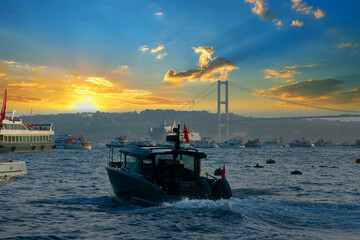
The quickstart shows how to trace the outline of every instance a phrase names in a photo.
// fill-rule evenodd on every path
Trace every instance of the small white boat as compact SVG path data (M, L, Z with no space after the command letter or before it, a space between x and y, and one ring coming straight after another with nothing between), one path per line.
M111 148L109 147L119 148L124 147L127 143L128 142L126 136L119 136L121 137L116 137L115 140L113 140L109 143L106 144L106 147Z
M0 159L0 181L3 180L7 180L13 177L17 177L26 175L27 173L26 163L22 161L18 161L5 159Z
M278 148L282 148L283 146L283 144L277 140L275 138L274 140L268 141L265 142L261 144L261 148L270 149Z
M200 141L190 141L192 146L195 148L219 148L219 146L214 140L209 137L204 137L203 139L202 137Z

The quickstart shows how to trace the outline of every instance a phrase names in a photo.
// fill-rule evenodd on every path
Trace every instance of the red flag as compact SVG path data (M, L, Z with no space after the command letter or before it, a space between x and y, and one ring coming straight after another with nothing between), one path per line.
M221 176L222 179L226 179L225 170L225 163L223 166L222 178Z
M189 141L189 136L188 131L185 124L184 125L184 136L187 144Z
M4 119L5 119L6 107L7 94L7 90L5 89L4 97L2 105L1 114L1 118L0 123L1 125Z

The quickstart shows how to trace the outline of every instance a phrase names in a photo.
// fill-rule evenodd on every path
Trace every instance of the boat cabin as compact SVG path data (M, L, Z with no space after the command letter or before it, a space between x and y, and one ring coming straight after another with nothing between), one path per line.
M201 173L201 159L206 158L206 154L193 149L176 149L157 147L124 147L119 150L120 156L114 158L114 152L112 147L110 153L109 165L118 168L136 173L148 180L171 191L180 187L180 183L191 182L199 178Z

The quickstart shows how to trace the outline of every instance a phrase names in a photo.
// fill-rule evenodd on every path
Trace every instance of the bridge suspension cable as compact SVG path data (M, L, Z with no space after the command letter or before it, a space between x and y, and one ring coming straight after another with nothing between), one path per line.
M241 85L237 83L230 81L228 81L231 87L233 87L245 92L249 93L253 95L258 96L272 100L292 105L295 105L307 108L317 109L320 110L337 112L350 113L355 113L359 114L360 112L360 111L348 110L340 109L336 109L324 107L313 105L308 104L285 99L269 95L269 94L248 88ZM188 106L187 111L199 103L204 99L217 90L216 86L213 90L209 90L214 87L217 82L214 82L214 83L204 90L198 95L189 101L184 105L180 108L177 110L179 111L183 110L186 106Z
M212 91L201 98L199 100L198 98L204 94L216 84L218 83L216 82L214 82L214 83L203 91L198 95L184 105L179 109L177 110L180 111L187 106L190 105L187 110L188 110L192 107L193 107L197 104L202 100L208 96L216 90L216 89L215 87ZM196 99L196 103L195 101Z

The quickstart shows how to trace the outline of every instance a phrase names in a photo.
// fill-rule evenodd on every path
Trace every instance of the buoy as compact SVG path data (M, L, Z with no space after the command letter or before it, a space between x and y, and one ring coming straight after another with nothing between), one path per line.
M359 164L360 164L360 158L358 159L356 159L356 163Z
M298 170L294 170L296 171L292 171L291 174L300 175L302 174L302 172Z
M261 166L257 163L254 167L255 168L263 168L265 167Z
M266 164L275 164L276 162L276 161L270 158L270 159L266 161Z

